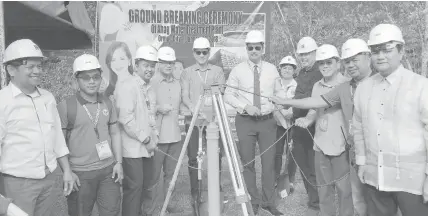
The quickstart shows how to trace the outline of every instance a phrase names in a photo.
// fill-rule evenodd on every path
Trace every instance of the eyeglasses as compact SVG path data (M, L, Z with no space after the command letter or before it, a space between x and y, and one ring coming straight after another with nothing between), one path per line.
M92 77L88 75L83 75L76 77L85 81L90 81L92 79L93 81L97 81L101 80L102 76L101 78L101 75L97 75Z
M247 50L249 51L253 51L254 48L256 51L259 51L263 48L260 46L247 46Z
M208 54L208 51L193 51L197 54L195 55L201 55L202 54L204 56Z

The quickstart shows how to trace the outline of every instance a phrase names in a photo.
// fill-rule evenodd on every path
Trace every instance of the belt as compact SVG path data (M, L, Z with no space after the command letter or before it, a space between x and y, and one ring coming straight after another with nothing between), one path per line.
M248 115L239 115L245 118L249 118L256 121L260 121L267 120L273 118L273 113L268 113L270 114L256 116L252 116L247 114Z

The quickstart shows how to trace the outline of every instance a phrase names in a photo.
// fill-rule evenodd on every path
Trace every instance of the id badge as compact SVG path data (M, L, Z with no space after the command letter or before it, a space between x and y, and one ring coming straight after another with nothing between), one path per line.
M112 152L108 143L108 141L103 141L101 142L96 144L96 147L98 155L101 161L102 160L109 158L113 156Z

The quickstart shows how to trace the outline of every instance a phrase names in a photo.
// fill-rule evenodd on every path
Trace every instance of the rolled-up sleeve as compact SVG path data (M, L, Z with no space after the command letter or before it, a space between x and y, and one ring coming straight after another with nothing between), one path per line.
M124 84L116 87L116 104L118 115L118 121L123 127L126 133L131 137L142 142L148 137L150 136L150 131L143 130L136 122L135 111L137 103L135 99L137 96L136 92L132 89L132 85L126 85ZM144 97L142 101L145 101Z
M353 124L352 129L353 133L353 137L355 145L356 160L356 164L359 165L365 165L366 161L365 148L364 134L362 122L362 112L361 108L363 104L362 98L361 97L362 95L360 86L359 86L356 91L354 97L354 105Z
M63 131L62 128L61 119L58 112L55 100L52 95L52 100L53 100L52 104L52 109L54 120L55 141L54 146L54 151L57 158L60 158L68 154L69 154L69 150L66 144Z
M426 167L425 173L428 175L428 82L425 82L420 96L420 103L419 101L420 107L420 114L421 122L423 123L424 127L424 137L426 149L427 162Z
M228 87L226 87L224 98L226 103L227 103L233 107L239 112L243 113L245 106L248 105L240 100L239 99L239 93L236 89ZM231 71L231 72L227 81L227 86L235 87L236 88L240 88L239 83L238 70L237 72L236 67Z

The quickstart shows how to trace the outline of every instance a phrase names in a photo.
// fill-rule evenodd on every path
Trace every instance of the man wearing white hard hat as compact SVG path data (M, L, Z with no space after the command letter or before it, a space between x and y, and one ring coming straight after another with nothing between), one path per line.
M28 39L23 39L12 42L5 50L3 63L7 72L11 76L11 81L8 86L0 90L0 140L1 154L0 161L4 191L5 196L13 199L13 202L30 216L42 216L50 214L56 202L71 193L74 182L68 159L69 152L63 134L54 96L49 92L38 87L41 81L42 71L42 61L44 57L39 47L32 41Z
M273 100L277 103L287 106L291 106L303 109L328 108L335 106L340 106L345 120L345 128L344 133L346 133L348 143L352 145L353 144L351 128L353 111L353 96L358 84L369 77L372 73L370 66L370 50L366 42L360 39L353 38L346 41L342 47L342 54L341 58L345 65L346 71L352 78L352 80L341 84L329 92L319 96L295 100ZM354 168L351 168L351 177L352 195L354 206L354 210L361 216L366 216L367 209L363 194L364 188L359 179ZM351 164L355 164L354 153L353 148L351 148Z
M155 106L149 91L150 87L148 83L150 78L153 76L154 70L157 60L157 50L151 46L143 46L137 49L135 57L136 73L132 74L127 74L122 80L116 84L116 89L114 94L120 127L122 142L123 166L124 175L123 188L122 215L136 216L140 216L143 202L150 203L152 194L146 191L150 182L152 171L152 167L151 158L157 145L158 133L155 127L152 116L153 110ZM145 205L143 209L150 209ZM144 199L146 195L150 197Z
M120 190L120 184L123 178L122 161L122 147L119 127L117 121L117 113L110 99L98 93L102 81L101 70L101 66L98 60L94 55L84 54L75 59L73 66L73 72L72 76L78 87L78 92L74 95L69 97L65 100L58 104L58 110L67 144L70 150L70 155L69 159L71 168L73 172L73 176L76 180L73 191L68 198L68 207L70 216L90 215L96 201L100 215L115 216L119 213L121 197Z
M276 145L275 166L276 184L282 199L294 191L294 185L296 169L296 163L290 158L286 158L288 163L283 169L283 160L284 146L287 151L291 151L291 129L292 108L282 109L278 111L274 111L275 118L277 119L277 128L276 137L279 141ZM291 56L286 56L279 62L280 73L280 79L277 79L275 85L278 85L283 90L279 96L282 99L291 99L294 97L297 84L293 77L297 68L297 61ZM282 169L284 172L280 173Z
M185 69L181 76L182 96L183 103L193 114L195 111L195 107L201 95L206 93L207 95L204 105L206 107L211 106L211 102L210 91L204 91L207 87L213 84L225 84L225 79L223 69L217 66L208 63L211 48L209 40L203 37L195 39L193 46L193 55L196 61L196 63ZM187 149L190 181L192 197L195 201L199 193L198 178L198 170L189 167L197 167L198 165L197 159L198 149L198 143L199 137L198 128L194 126ZM186 116L185 121L185 130L188 131L190 126L191 116ZM206 140L206 133L204 129L203 136L204 143ZM196 202L192 202L193 205Z
M304 179L304 183L308 196L308 206L310 210L307 214L316 214L319 209L319 201L317 189L310 185L316 183L314 163L314 154L312 137L315 132L314 126L309 126L310 135L307 129L297 127L293 128L293 132L292 136L294 147L292 152L295 157L297 164L301 171L307 178ZM316 63L316 51L318 47L314 39L310 37L303 37L297 44L296 54L301 64L301 68L296 79L297 85L294 99L300 99L310 97L311 95L314 84L322 78L322 76ZM293 108L293 118L295 119L306 116L308 110L304 109Z
M247 34L245 42L249 60L242 62L233 68L228 78L227 85L232 87L227 87L225 93L225 101L237 110L235 122L237 134L239 140L238 149L242 162L244 165L243 173L247 188L251 197L254 213L257 214L260 204L262 209L273 215L282 215L275 205L275 148L268 149L276 140L277 123L273 117L273 113L275 106L267 98L275 95L279 95L282 90L279 86L275 85L276 80L280 78L279 74L276 68L273 64L263 61L262 57L265 47L265 42L264 35L261 31L253 30ZM256 143L258 143L260 151L265 153L261 155L262 171L262 191L263 196L260 199L256 184L255 162L248 163L253 160L255 156ZM237 90L242 89L253 92L253 94Z
M397 26L390 24L379 24L371 30L368 42L372 54L371 58L373 66L379 73L369 78L358 86L354 96L355 110L353 124L353 129L356 152L356 162L360 179L366 185L366 198L369 215L383 216L395 214L399 206L403 216L417 216L428 215L428 121L428 79L404 68L401 64L404 54L404 41L401 30Z
M151 179L146 187L151 195L151 202L149 206L144 206L149 209L144 209L147 215L152 215L155 209L164 202L168 186L172 179L177 162L169 157L165 156L166 153L174 158L178 158L183 145L181 141L181 131L179 125L179 110L182 98L180 81L174 77L174 73L176 57L175 52L171 47L161 47L158 52L158 58L159 78L151 82L152 89L156 96L156 110L155 115L157 132L159 131L158 149L163 152L156 151L150 160L152 164L151 174ZM163 170L164 176L163 191L160 193L156 193L158 188L161 172ZM180 210L169 205L166 210L170 213L176 213Z

